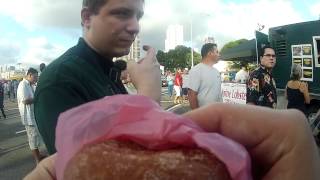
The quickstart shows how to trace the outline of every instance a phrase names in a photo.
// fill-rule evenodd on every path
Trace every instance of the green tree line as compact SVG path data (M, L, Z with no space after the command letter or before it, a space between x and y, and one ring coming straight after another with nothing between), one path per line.
M170 52L165 52L160 50L158 51L156 56L158 60L161 65L165 66L165 70L168 70L173 71L177 68L186 68L190 69L191 67L191 48L181 45L179 47L178 45L175 49L168 51ZM194 65L198 64L201 60L201 55L198 53L194 51L193 52Z
M226 50L237 46L245 42L250 41L246 39L238 39L240 40L231 41L225 44L221 50L220 53L224 53Z
M170 52L165 52L160 50L158 51L156 56L158 60L161 65L165 66L165 70L168 70L173 71L177 68L186 68L190 69L191 67L191 49L192 48L181 45L179 47L178 45L175 49L168 51ZM247 39L240 39L238 40L232 41L225 44L220 51L220 54L224 53L226 50L232 48L241 44L248 41ZM245 63L243 62L236 61L232 62L229 62L229 68L232 69L239 69L241 64ZM194 59L194 65L198 64L201 60L201 55L198 53L194 51L193 53ZM244 64L248 65L247 63Z

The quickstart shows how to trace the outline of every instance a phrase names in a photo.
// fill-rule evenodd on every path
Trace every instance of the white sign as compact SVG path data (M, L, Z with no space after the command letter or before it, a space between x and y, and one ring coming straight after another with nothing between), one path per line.
M161 74L164 75L164 69L165 67L161 65L160 66Z
M222 83L221 87L222 93L222 98L224 103L235 104L246 104L246 95L247 89L246 84L236 83Z

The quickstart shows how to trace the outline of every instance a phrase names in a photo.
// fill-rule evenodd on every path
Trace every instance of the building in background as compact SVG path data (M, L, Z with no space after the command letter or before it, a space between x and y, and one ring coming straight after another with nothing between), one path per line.
M15 71L16 67L14 66L9 66L9 71Z
M140 39L139 35L137 35L135 40L130 48L130 53L128 55L116 58L114 58L114 61L118 59L121 59L127 61L130 59L134 60L136 61L140 59L141 50L140 45Z
M140 50L141 52L140 43L140 39L139 35L138 35L132 45L130 49L130 54L129 52L128 58L132 59L136 61L140 59Z
M183 27L184 26L176 24L178 25L169 25L166 32L165 48L165 52L167 52L172 49L176 49L174 48L179 45L183 45Z
M26 71L23 69L19 70L9 70L1 72L0 77L0 79L13 80L13 79L20 80L26 75Z
M15 79L17 80L21 80L26 74L26 70L25 70L23 65L21 68L21 63L18 63L17 66L13 65L9 65L5 64L4 65L0 65L0 79L11 80Z
M215 41L214 37L206 37L204 40L204 44L209 43L215 43Z

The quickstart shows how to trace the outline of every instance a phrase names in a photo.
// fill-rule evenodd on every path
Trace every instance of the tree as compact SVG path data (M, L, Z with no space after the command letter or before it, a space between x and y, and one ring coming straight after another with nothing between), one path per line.
M157 59L159 63L160 64L164 66L166 66L166 61L167 57L166 59L166 53L160 50L159 49L156 55Z
M200 63L202 58L200 54L196 52L193 53L194 57L194 65L196 65ZM191 67L191 66L190 65L190 67Z
M228 49L232 48L239 45L240 44L244 43L245 42L250 41L246 39L240 39L238 40L229 42L224 45L220 52L221 52L221 54Z
M229 63L229 68L232 70L239 70L241 67L243 65L247 66L247 63L245 63L238 61L233 61Z
M170 50L168 53L169 57L173 60L173 64L175 68L180 67L180 68L184 68L184 67L188 66L188 53L190 53L190 48L188 48L184 46L177 46L174 50Z
M221 50L220 53L223 54L226 50L237 46L245 42L246 42L250 41L246 39L238 39L240 40L232 41L231 41L225 44ZM251 63L243 61L231 61L228 66L230 69L231 70L239 70L242 65L244 65L248 68L249 67L251 67Z
M174 49L166 53L162 51L159 50L156 55L158 60L161 65L164 65L166 70L168 70L172 71L177 68L191 68L191 48L180 45L181 46L178 46ZM195 52L194 53L194 64L196 64L200 62L201 58L199 53Z

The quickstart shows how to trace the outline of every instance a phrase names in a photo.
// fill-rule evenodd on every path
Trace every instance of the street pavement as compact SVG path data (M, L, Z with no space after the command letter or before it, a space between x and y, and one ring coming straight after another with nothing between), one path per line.
M28 145L26 133L24 127L21 123L20 117L16 101L9 101L7 98L5 101L5 111L8 119L1 118L0 121L0 180L20 180L29 172L35 167L35 163ZM182 114L190 110L188 102L184 102L183 104L174 105L172 100L167 94L167 88L162 88L162 95L161 106L165 109L169 111L173 112L177 114ZM278 106L280 109L284 109L286 104L285 98L283 96L280 92L278 102ZM46 153L44 146L40 147L41 152Z
M29 149L28 148L27 137L20 119L20 117L16 102L14 102L8 100L4 100L5 108L5 112L7 116L7 119L1 118L0 121L0 179L8 180L15 179L22 179L23 175L30 171L35 165Z

